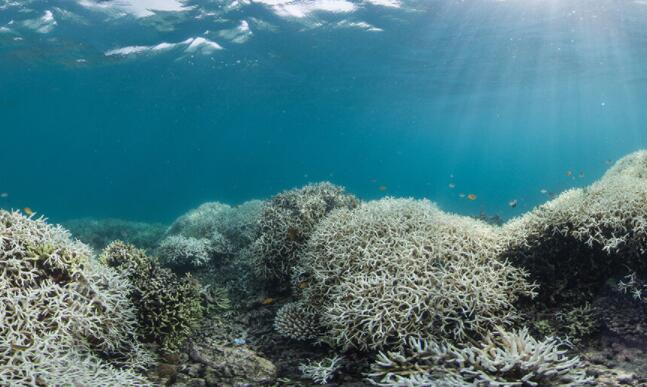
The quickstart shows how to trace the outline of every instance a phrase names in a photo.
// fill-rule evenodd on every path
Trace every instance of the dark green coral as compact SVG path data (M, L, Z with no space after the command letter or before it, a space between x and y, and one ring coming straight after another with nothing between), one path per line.
M120 241L116 241L107 246L101 255L101 261L127 274L134 288L130 296L138 311L139 335L143 341L159 343L163 351L172 351L178 349L191 334L203 315L201 287L198 281L188 274L181 278L168 269L160 267L156 260L146 255L144 251Z

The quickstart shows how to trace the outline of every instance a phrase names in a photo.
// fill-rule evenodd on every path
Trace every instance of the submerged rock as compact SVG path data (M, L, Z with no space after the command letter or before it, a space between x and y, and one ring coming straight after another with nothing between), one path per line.
M255 385L272 382L277 376L277 370L274 364L247 347L241 346L232 347L224 346L219 346L208 348L193 344L189 351L190 360L196 363L204 366L204 379L207 386L231 386L245 384Z

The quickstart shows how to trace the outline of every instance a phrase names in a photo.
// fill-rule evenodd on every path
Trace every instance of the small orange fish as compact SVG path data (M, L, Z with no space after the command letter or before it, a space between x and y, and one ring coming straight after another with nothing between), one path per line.
M266 298L261 301L262 306L263 305L270 305L274 303L274 299L272 298Z
M468 199L473 201L477 199L477 195L475 194L468 194L467 197Z
M34 212L31 208L27 207L26 207L22 209L27 216L31 216L35 213Z
M381 185L377 188L382 192L388 191L386 190L388 189L387 186L383 185Z

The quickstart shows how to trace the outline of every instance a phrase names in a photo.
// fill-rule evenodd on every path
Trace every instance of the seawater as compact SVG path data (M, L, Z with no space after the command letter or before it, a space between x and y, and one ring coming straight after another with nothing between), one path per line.
M0 0L0 191L9 195L0 202L3 208L29 207L55 221L84 216L109 217L166 222L202 202L216 200L234 204L253 198L264 198L289 188L327 179L366 199L393 196L427 197L446 210L472 215L484 213L513 217L549 199L549 193L592 183L620 156L647 146L647 44L647 5L639 1L450 1L446 0L190 1ZM473 202L459 194L476 194ZM507 203L515 198L519 204L513 209Z

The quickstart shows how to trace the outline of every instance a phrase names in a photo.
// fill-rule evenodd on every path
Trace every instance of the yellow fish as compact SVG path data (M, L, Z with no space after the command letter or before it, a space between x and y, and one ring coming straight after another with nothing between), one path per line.
M571 177L573 174L574 173L570 170L569 169L566 173L566 174L567 177Z
M274 302L273 298L266 298L261 301L262 306L263 305L270 305L274 303Z
M472 201L477 199L477 195L475 194L470 194L466 196L469 200L473 200Z
M25 207L24 209L23 207L23 211L27 216L31 216L35 213L34 212L31 208L27 207Z

